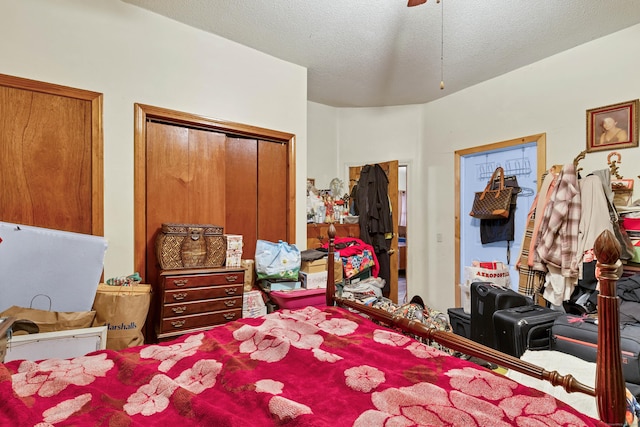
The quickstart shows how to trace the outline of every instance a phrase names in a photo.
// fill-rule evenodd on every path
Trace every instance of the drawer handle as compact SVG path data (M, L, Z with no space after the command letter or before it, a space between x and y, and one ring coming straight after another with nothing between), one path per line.
M187 306L180 306L178 307L173 307L172 310L175 314L181 314L185 312L187 308L185 307Z
M184 325L186 321L184 320L179 320L177 321L173 321L172 320L171 325L176 328L180 328L180 327L184 326Z
M234 313L225 313L223 315L226 320L231 320L235 318L236 314Z
M173 294L173 298L178 301L183 300L186 298L187 294L186 292L181 292L183 293L179 293Z
M237 291L236 288L226 288L225 291L227 295L232 295L236 294Z
M180 280L175 280L174 282L175 286L180 287L184 286L188 283L188 279L184 279Z
M229 301L225 301L225 305L228 307L230 307L235 306L237 301L235 300L227 300Z
M229 283L233 283L237 281L237 276L235 275L227 275L226 277L226 281Z

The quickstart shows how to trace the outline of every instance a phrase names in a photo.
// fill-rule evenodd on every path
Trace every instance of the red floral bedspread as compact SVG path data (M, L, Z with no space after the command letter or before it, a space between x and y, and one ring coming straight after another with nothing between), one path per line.
M13 361L0 366L0 426L8 426L240 426L290 425L295 426L384 426L445 425L498 427L503 426L582 426L603 425L547 395L466 361L448 355L342 309L309 307L295 311L286 310L270 314L263 318L243 319L206 332L187 335L168 343L138 347L116 352L106 350L69 360Z

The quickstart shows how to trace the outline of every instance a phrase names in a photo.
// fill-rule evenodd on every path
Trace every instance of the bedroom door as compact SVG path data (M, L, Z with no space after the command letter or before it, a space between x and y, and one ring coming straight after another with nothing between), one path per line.
M86 234L103 235L103 175L102 94L98 93L0 74L0 189L0 221Z
M388 186L388 194L391 204L393 220L393 236L391 240L389 254L389 262L390 292L389 297L393 302L398 303L398 258L399 254L398 249L398 223L395 217L399 211L398 192L398 160L384 162L378 163L385 172L389 181ZM360 173L364 165L359 166L353 166L349 167L349 187L350 193L355 183L357 183L360 177Z

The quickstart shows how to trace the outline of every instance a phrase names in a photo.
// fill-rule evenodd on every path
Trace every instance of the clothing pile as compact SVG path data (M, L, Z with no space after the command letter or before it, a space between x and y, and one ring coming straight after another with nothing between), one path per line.
M342 290L342 297L346 299L352 299L357 300L366 305L370 305L379 298L382 298L382 290L385 283L383 279L374 277L370 277L354 283L349 283L344 286Z
M409 303L403 304L397 304L387 298L381 296L375 297L366 296L361 299L356 297L354 293L348 292L347 294L343 289L342 298L354 300L388 312L396 316L416 321L424 325L428 328L440 331L453 331L447 316L443 313L428 307L419 296L414 296ZM419 341L450 354L454 354L453 351L435 342L401 331L403 333L412 337ZM378 288L379 284L374 285L370 283L364 285ZM375 292L379 292L379 287Z

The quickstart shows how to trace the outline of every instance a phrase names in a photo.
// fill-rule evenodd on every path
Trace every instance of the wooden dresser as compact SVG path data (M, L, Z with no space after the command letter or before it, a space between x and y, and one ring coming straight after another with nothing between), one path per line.
M156 332L158 341L187 333L210 328L242 317L244 277L244 270L240 268L228 268L200 269L160 270L159 279L160 289L159 302L159 318L156 324Z
M307 249L316 249L320 247L328 241L328 231L330 224L328 223L307 223ZM336 231L336 236L341 237L350 237L359 238L359 224L334 224Z

